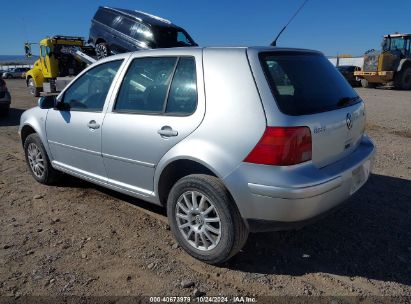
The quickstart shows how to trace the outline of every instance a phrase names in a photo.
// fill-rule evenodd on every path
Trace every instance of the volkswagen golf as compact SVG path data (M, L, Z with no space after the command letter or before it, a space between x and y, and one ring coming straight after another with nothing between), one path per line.
M375 148L373 143L365 133L365 109L363 101L340 74L320 52L310 50L269 47L194 48L190 47L141 51L113 56L100 60L86 69L56 97L40 97L37 107L28 110L22 114L19 131L29 170L36 181L50 186L57 178L64 179L63 172L166 208L171 229L179 244L191 255L207 263L216 264L227 260L238 252L246 242L249 232L286 230L301 227L335 209L361 188L369 177Z

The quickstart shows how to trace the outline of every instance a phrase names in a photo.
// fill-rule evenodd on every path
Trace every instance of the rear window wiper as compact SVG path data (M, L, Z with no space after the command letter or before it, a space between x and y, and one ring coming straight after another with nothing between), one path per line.
M354 97L344 97L339 100L337 104L337 107L344 107L348 105L356 103L360 98L361 97L358 96Z

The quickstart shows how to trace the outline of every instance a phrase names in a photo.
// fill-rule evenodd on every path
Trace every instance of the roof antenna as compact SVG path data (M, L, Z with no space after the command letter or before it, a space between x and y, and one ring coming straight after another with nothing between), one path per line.
M277 45L277 41L280 36L287 27L300 11L305 5L308 1L309 0L305 0L302 4L290 19L288 22L282 29L278 34L275 39L271 44L271 46L275 46Z

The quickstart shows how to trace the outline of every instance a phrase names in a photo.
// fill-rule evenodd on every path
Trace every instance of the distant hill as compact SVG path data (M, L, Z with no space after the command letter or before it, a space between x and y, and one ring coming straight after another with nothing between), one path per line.
M0 55L0 64L32 64L40 57L33 55L32 57L28 58L27 58L23 55Z

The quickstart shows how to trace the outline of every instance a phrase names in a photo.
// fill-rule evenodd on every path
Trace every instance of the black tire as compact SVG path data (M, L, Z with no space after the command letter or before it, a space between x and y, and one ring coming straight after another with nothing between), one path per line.
M0 111L0 116L2 117L6 117L8 116L10 111L10 107L4 107L6 108L1 108Z
M411 88L411 67L407 67L405 68L404 68L394 76L394 87L395 89L406 90L410 90Z
M6 78L8 79L12 79L14 77L10 74L8 74Z
M107 57L111 55L108 45L104 42L100 42L95 45L95 50L97 59L102 59Z
M28 136L25 140L24 145L24 149L26 162L29 170L32 175L37 182L47 185L53 184L59 177L60 173L52 167L46 151L44 147L38 134L34 133ZM33 145L38 148L38 149L41 154L42 159L42 163L44 168L43 174L37 174L34 170L30 164L29 155L30 154L29 150Z
M40 91L41 93L40 89L36 87L34 82L33 78L30 77L28 80L27 84L29 89L30 94L35 97L39 97L40 95Z
M376 88L377 84L378 83L369 83L368 80L367 80L363 78L362 80L361 78L361 86L364 88Z
M226 261L239 252L244 245L248 237L248 230L237 208L228 191L220 180L213 176L198 174L194 174L182 178L171 189L168 199L167 206L167 214L171 230L181 247L192 256L204 262L211 264L219 264ZM205 195L213 203L216 213L220 220L219 224L221 229L219 240L215 246L209 250L201 250L196 248L190 243L179 229L176 216L177 210L177 204L182 195L190 191L194 191L201 195ZM193 224L196 221L192 220Z

